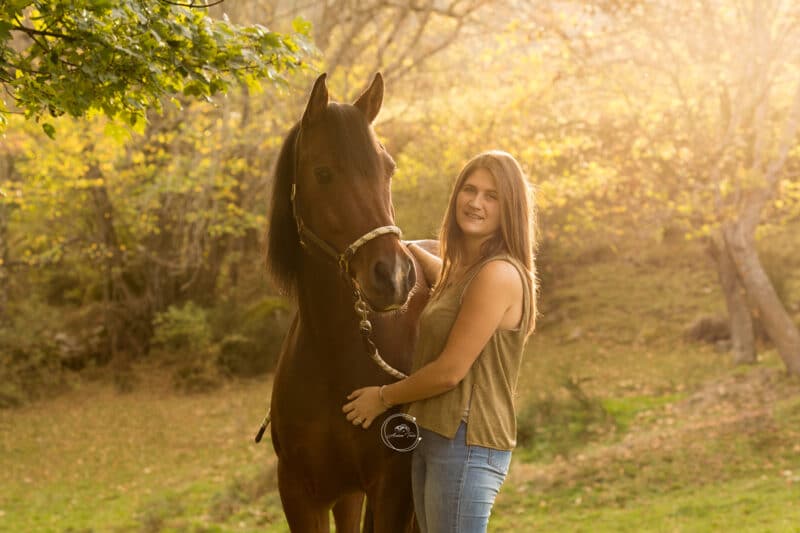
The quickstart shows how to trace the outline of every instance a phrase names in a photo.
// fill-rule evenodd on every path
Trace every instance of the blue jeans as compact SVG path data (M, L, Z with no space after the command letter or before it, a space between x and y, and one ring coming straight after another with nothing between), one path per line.
M421 533L481 533L486 531L493 503L507 474L511 458L511 451L503 451L477 446L465 445L466 424L462 422L453 440L448 439L436 433L420 428L422 440L414 451L412 461L412 482L414 505Z

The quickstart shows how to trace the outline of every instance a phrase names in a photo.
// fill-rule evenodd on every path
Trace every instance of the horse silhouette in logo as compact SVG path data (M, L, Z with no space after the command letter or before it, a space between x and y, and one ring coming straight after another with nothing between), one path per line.
M416 438L417 434L407 424L403 423L395 427L393 433L387 436L387 438Z

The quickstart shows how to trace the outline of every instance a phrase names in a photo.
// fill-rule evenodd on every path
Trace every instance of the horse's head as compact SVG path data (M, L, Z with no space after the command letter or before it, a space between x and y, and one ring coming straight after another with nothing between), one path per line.
M301 237L311 253L327 255L343 253L356 242L357 246L346 258L348 273L358 284L366 300L375 310L386 310L403 304L415 282L413 261L393 230L394 218L390 186L395 163L377 138L371 125L380 109L383 96L383 79L378 73L369 88L351 105L330 102L324 74L316 80L302 119L285 143L280 159L293 158L292 168L286 161L278 164L278 174L291 172L295 189L292 209L295 223L299 220L303 235L295 234L298 241ZM273 208L286 210L286 203L273 198ZM271 226L269 254L273 253L273 231ZM375 236L369 233L377 228L388 228ZM284 276L284 285L297 281ZM284 193L293 194L284 186ZM287 179L278 175L275 180Z

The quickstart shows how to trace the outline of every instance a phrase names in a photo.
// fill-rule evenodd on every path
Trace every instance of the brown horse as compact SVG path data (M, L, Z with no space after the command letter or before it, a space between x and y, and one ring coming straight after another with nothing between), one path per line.
M347 395L356 388L393 382L393 378L370 359L353 302L361 296L370 306L371 337L387 364L404 373L409 372L411 352L417 336L417 318L429 295L414 258L399 239L399 230L394 226L390 187L395 164L375 135L371 125L383 104L383 79L378 73L368 89L353 105L330 103L324 74L317 79L301 121L292 128L284 142L276 168L268 235L268 266L277 284L297 297L298 311L285 339L274 380L271 404L271 434L278 461L278 479L282 505L292 532L329 532L329 513L332 509L337 532L359 532L364 496L368 499L363 530L381 532L411 531L415 529L410 483L410 454L393 451L380 442L381 418L367 430L355 427L346 420L341 410Z

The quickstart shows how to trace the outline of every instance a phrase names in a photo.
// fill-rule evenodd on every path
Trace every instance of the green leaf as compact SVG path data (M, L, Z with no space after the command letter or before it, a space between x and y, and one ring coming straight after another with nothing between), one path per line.
M10 34L10 30L12 26L9 22L0 19L0 41L4 41L10 39L11 35Z
M310 36L312 29L312 25L310 21L308 21L301 17L297 17L292 21L292 25L293 31L302 35L306 36Z
M271 87L277 87L289 72L299 70L302 58L308 52L301 40L302 35L272 33L258 26L240 27L225 21L212 19L204 10L186 8L152 0L82 0L51 2L27 0L0 0L0 57L15 68L7 67L7 77L0 84L26 118L38 119L50 113L82 117L91 109L101 109L111 118L123 111L138 109L154 107L165 97L180 93L203 99L212 94L226 91L233 80L241 80L245 74L256 79L267 78ZM37 28L46 28L52 35L47 38L47 52L36 46L11 49L11 40L16 36L11 20L29 8L38 10L34 19ZM299 18L295 26L306 33L311 26ZM0 114L7 118L8 109L0 109ZM128 103L128 98L135 98L137 104Z
M129 140L131 136L129 131L123 126L112 120L107 122L104 128L104 135L109 138L113 139L116 143L121 144Z
M43 123L42 126L43 131L52 139L55 139L55 129L53 125L49 123Z

